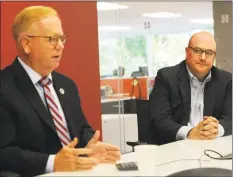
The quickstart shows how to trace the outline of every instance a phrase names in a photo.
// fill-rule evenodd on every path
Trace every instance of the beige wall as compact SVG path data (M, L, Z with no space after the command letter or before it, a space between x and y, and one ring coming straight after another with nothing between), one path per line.
M213 1L213 6L214 26L214 32L217 44L216 66L222 69L227 71L232 72L232 2L230 1L221 2L219 1L215 1L214 3ZM228 19L224 17L226 17L226 15L228 15Z

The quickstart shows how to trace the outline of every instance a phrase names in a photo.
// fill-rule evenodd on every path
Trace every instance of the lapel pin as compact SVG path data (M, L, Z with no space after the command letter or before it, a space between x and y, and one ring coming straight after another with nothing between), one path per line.
M65 93L64 89L62 88L59 89L59 90L62 95Z

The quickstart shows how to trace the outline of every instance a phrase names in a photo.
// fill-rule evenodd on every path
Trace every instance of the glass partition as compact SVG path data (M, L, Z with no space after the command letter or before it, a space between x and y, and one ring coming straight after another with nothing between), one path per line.
M154 79L159 69L165 67L175 65L185 59L185 49L192 34L198 31L208 31L213 33L213 25L212 2L117 2L98 2L98 4L105 4L105 10L98 10L99 38L99 50L100 76L102 101L103 134L103 141L110 142L121 147L122 153L132 152L132 148L126 145L126 141L137 141L138 137L137 116L136 111L135 99L142 99L147 100L155 83ZM108 120L111 127L106 128Z

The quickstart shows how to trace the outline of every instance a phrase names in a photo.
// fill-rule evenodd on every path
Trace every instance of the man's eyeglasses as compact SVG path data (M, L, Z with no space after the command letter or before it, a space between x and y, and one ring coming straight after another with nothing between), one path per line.
M202 48L188 46L188 48L192 49L192 50L194 53L195 54L199 56L200 56L204 53L206 54L204 55L208 58L214 58L216 54L216 52L215 52L210 49L205 50L201 49Z
M41 38L45 38L49 39L51 45L53 46L57 46L59 39L60 39L63 44L65 44L67 37L66 39L66 35L56 36L57 35L53 36L35 36L29 35L26 37L32 37L30 38L36 37Z
M210 158L217 160L232 160L232 153L227 154L223 155L217 152L218 151L210 150L204 150L204 154Z

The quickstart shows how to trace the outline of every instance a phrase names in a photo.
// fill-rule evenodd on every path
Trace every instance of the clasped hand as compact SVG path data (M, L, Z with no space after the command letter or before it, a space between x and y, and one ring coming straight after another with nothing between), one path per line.
M218 128L219 122L216 118L209 116L205 116L203 121L201 122L188 133L188 138L191 139L199 139L206 140L215 139L217 137L218 133Z

